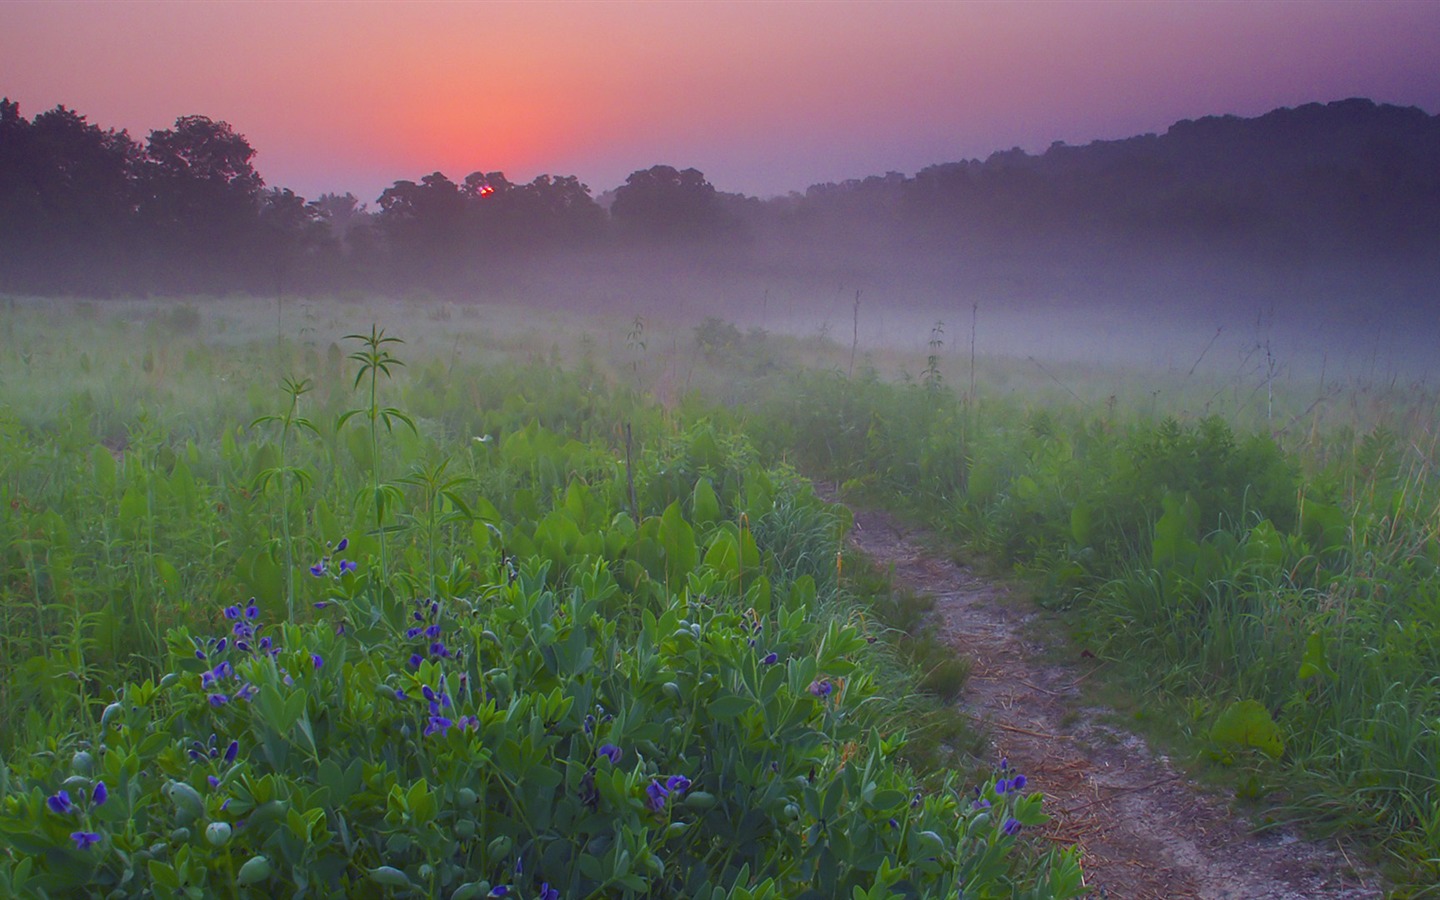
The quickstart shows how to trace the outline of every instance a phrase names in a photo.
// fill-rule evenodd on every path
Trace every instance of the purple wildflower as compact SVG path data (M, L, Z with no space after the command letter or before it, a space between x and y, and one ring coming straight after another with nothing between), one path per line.
M1023 789L1027 782L1026 776L1022 774L1017 774L1011 781L1011 789L1015 791L1019 791Z
M344 552L348 547L348 537L346 537L341 539L337 546L335 548L335 552L338 553Z
M233 605L231 605L224 608L224 615L226 619L233 620L239 619L241 615L240 607Z
M358 567L355 562L348 560L342 560L339 564L339 570L342 575L348 573L356 571Z
M218 788L220 784L220 780L217 776L213 775L207 775L207 782L212 789Z
M692 783L685 775L671 775L666 782L666 787L670 792L679 793L683 793L688 790Z
M406 639L413 639L420 636L424 629L418 626L408 629L405 633Z
M826 698L832 693L834 685L826 678L822 678L814 681L808 686L807 690L814 696L820 698Z
M597 753L599 756L603 756L609 759L612 765L619 765L624 752L617 746L611 743L605 743L598 748Z
M762 663L767 666L776 664L778 661L778 652L771 651L762 659Z
M206 696L211 706L218 708L226 704L229 699L225 694L217 693L213 693Z
M995 791L998 795L1003 795L1010 790L1010 782L1005 779L1001 779L996 782L994 787Z
M234 762L238 755L239 747L238 740L232 740L228 746L224 754L224 759L225 763L229 764Z
M47 798L46 802L48 807L54 812L58 814L67 814L72 812L75 808L72 802L68 791L64 790L60 790L54 795Z
M258 606L254 598L252 598L246 607L244 612L246 619L254 619L258 617Z
M108 798L108 789L102 780L96 784L92 797L91 805L97 807L104 804Z
M438 638L441 632L441 626L438 624L432 624L425 629L425 634L427 638Z
M101 840L101 835L95 832L77 831L70 835L78 850L86 850Z
M323 576L326 570L326 563L323 559L310 567L309 570L312 575L318 577Z
M324 663L323 657L319 654L312 654L312 662L315 669L319 669L323 667Z
M453 721L446 717L436 715L432 715L429 719L429 723L424 730L424 734L428 736L438 732L443 735L454 725Z
M1022 827L1021 822L1012 817L1006 819L1002 827L1005 834L1012 836L1018 834Z
M667 797L669 793L666 787L660 784L658 780L652 780L646 788L647 799L646 803L650 810L654 812L659 812L664 809Z
M417 670L423 662L423 658L417 654L412 654L409 660L410 667Z
M248 701L254 697L257 691L254 685L250 683L245 683L235 695L235 699L239 700Z
M560 892L555 888L551 888L547 882L542 882L539 896L539 900L560 900Z

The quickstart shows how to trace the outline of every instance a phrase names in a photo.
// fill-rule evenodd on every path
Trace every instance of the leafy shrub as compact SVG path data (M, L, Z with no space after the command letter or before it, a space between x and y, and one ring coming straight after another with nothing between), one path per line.
M546 563L530 559L516 572L498 566L471 599L394 604L373 593L375 570L338 563L324 622L270 625L257 603L225 608L215 637L170 633L170 675L122 689L94 731L65 737L3 772L5 798L0 808L0 883L12 897L84 890L120 897L172 892L198 898L222 890L388 896L615 896L778 897L891 896L1008 896L1028 877L1010 852L1019 829L1043 821L1038 799L1011 772L962 796L952 787L922 796L892 759L903 743L868 729L862 707L876 689L854 658L867 644L856 629L806 618L815 595L809 579L800 579L767 617L710 600L717 574L705 567L689 575L687 590L645 608L633 633L608 614L628 601L605 565L596 563L564 594L546 586ZM1079 871L1071 858L1054 859L1044 896L1078 895Z

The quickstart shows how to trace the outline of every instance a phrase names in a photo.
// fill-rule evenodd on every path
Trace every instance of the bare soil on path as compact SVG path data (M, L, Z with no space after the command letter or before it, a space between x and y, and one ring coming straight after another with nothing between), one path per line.
M1196 898L1203 900L1307 900L1311 898L1382 898L1379 880L1336 844L1317 844L1283 828L1258 832L1223 800L1196 784L1142 738L1112 724L1114 713L1084 703L1081 683L1096 666L1071 648L1067 663L1061 635L1049 647L1030 625L1038 614L1030 600L984 578L933 547L933 537L882 512L856 508L849 543L884 569L891 569L894 586L932 597L939 637L974 663L961 703L990 737L996 757L1027 776L1027 789L1042 792L1051 821L1042 828L1047 840L1079 847L1091 896L1129 900Z

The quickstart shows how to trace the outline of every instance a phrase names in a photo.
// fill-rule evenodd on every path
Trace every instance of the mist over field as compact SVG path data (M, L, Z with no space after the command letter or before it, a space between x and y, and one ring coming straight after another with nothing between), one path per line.
M245 294L274 297L372 295L520 305L694 324L708 317L792 335L816 334L864 348L926 348L938 323L944 348L988 354L1224 370L1262 350L1290 372L1428 378L1440 327L1440 119L1423 111L1357 99L1276 110L1260 118L1214 117L1177 123L1163 133L1073 147L1058 142L1041 155L1020 151L831 183L764 199L726 192L698 170L654 165L601 194L572 176L543 175L519 185L497 172L398 180L377 199L330 194L310 200L264 182L240 126L189 115L141 142L62 107L27 118L7 100L0 121L0 289L18 295L111 297Z
M425 35L431 97L356 146L359 157L394 138L422 145L424 166L375 191L306 195L266 177L244 121L194 114L134 136L63 105L37 113L0 99L0 647L0 896L296 893L352 896L706 898L1202 896L1375 897L1383 880L1418 898L1440 878L1440 233L1440 115L1361 98L1178 121L1154 134L961 157L752 197L670 153L687 117L654 115L656 150L618 184L588 184L566 171L513 180L500 170L428 171L495 111L451 83L448 60ZM491 19L600 16L751 15L763 4L375 4L347 7L347 16ZM926 14L1037 17L1014 36L1050 34L1082 4L917 4ZM887 26L893 3L763 5L775 18L820 13ZM566 94L542 41L497 66ZM270 4L155 5L150 13L244 19ZM1187 38L1207 5L1143 6ZM1139 5L1099 4L1092 25L1115 25ZM842 117L863 144L884 122ZM556 136L535 124L526 160ZM763 129L777 163L795 149ZM305 3L284 12L340 25Z

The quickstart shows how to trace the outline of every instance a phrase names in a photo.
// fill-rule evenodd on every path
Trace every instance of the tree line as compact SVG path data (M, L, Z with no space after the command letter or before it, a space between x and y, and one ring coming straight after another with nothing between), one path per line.
M228 123L193 114L137 140L123 130L103 129L63 105L26 119L10 100L0 100L0 292L73 294L401 290L420 285L471 291L521 284L566 257L589 276L629 277L622 294L666 267L678 279L698 270L816 279L927 278L947 288L1024 281L1019 290L1077 283L1093 269L1114 274L1146 256L1213 260L1227 254L1246 265L1290 266L1379 259L1431 267L1440 256L1440 118L1417 110L1354 100L1281 109L1253 119L1224 116L1177 123L1165 133L1072 147L1059 143L1035 156L1016 149L977 159L829 184L764 200L718 191L697 169L658 165L632 173L623 185L598 197L574 175L543 175L514 184L501 172L475 171L457 182L440 172L394 183L371 204L346 193L308 199L266 183L253 166L255 148Z
M350 194L324 194L310 201L283 187L268 187L252 163L257 150L228 123L199 115L181 116L171 128L151 131L142 143L123 130L104 129L62 105L26 120L16 102L0 99L0 290L15 293L100 295L127 293L315 290L348 286L487 280L522 258L637 242L701 240L721 235L731 225L715 189L698 170L659 165L636 172L613 193L608 211L574 175L541 175L526 183L513 183L501 172L475 171L456 183L441 172L393 183L371 206Z

